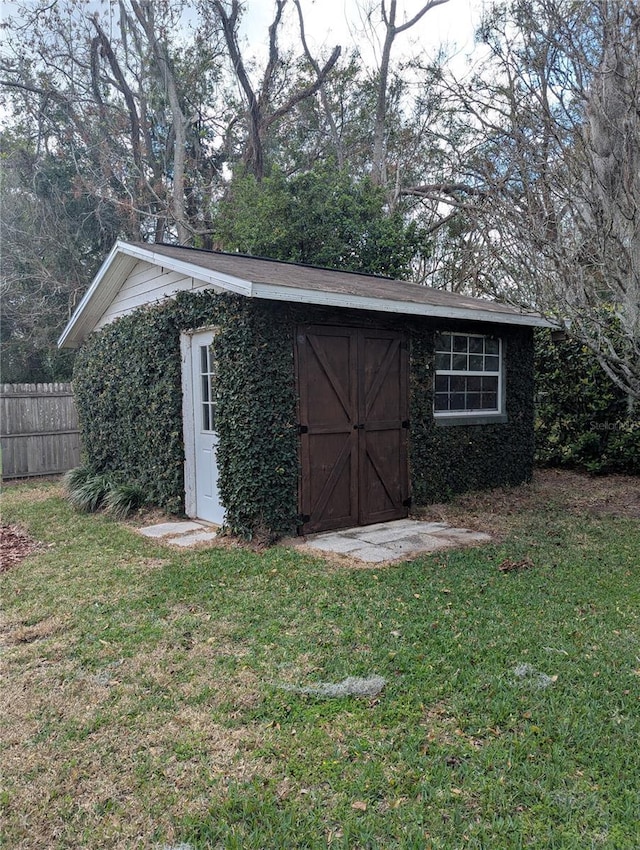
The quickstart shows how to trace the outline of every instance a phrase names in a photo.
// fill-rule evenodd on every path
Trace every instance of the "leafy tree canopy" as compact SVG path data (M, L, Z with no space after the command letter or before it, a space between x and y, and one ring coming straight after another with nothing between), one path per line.
M407 222L400 209L388 212L384 191L366 178L355 181L345 172L321 166L287 179L277 168L259 182L253 175L244 175L235 179L220 206L214 222L216 243L220 248L277 259L361 272L382 274L398 279L411 277L413 257L426 245L423 233L414 221Z

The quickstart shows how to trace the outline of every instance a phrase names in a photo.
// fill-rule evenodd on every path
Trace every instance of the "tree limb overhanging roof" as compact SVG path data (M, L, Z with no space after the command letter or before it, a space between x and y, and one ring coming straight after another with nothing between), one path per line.
M515 307L489 300L438 290L413 283L372 275L334 270L243 255L209 251L164 244L132 243L118 241L106 259L59 339L59 347L77 348L95 328L137 262L142 261L193 279L202 286L259 299L293 302L417 316L426 316L528 326L552 326L551 322L536 313L522 311Z

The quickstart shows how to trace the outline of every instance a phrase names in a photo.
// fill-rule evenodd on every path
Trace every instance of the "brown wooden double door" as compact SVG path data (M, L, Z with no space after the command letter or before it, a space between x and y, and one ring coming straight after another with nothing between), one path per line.
M301 469L300 504L304 533L379 522L405 517L408 511L409 486L407 452L408 416L408 376L406 344L401 334L391 330L330 326L300 326L297 331L296 354L299 406Z

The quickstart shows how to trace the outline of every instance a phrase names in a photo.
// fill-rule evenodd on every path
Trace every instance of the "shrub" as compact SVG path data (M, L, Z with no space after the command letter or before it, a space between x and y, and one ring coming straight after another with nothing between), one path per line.
M125 519L129 514L143 506L145 502L145 490L136 484L131 483L129 484L112 484L108 491L104 500L105 511L118 520Z
M591 352L577 341L569 339L559 342L553 342L549 331L541 331L536 334L536 457L540 464L582 468L593 473L620 472L640 475L640 409L636 403L635 410L626 395L606 375Z

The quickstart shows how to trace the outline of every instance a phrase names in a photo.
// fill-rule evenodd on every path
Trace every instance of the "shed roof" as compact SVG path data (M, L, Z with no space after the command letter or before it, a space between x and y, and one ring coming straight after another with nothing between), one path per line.
M374 275L335 270L250 256L161 244L117 242L101 268L59 339L59 347L74 347L80 344L96 326L136 263L141 260L194 279L202 286L260 299L296 302L373 311L532 326L551 326L549 322L540 315L487 299L452 293L409 282Z

